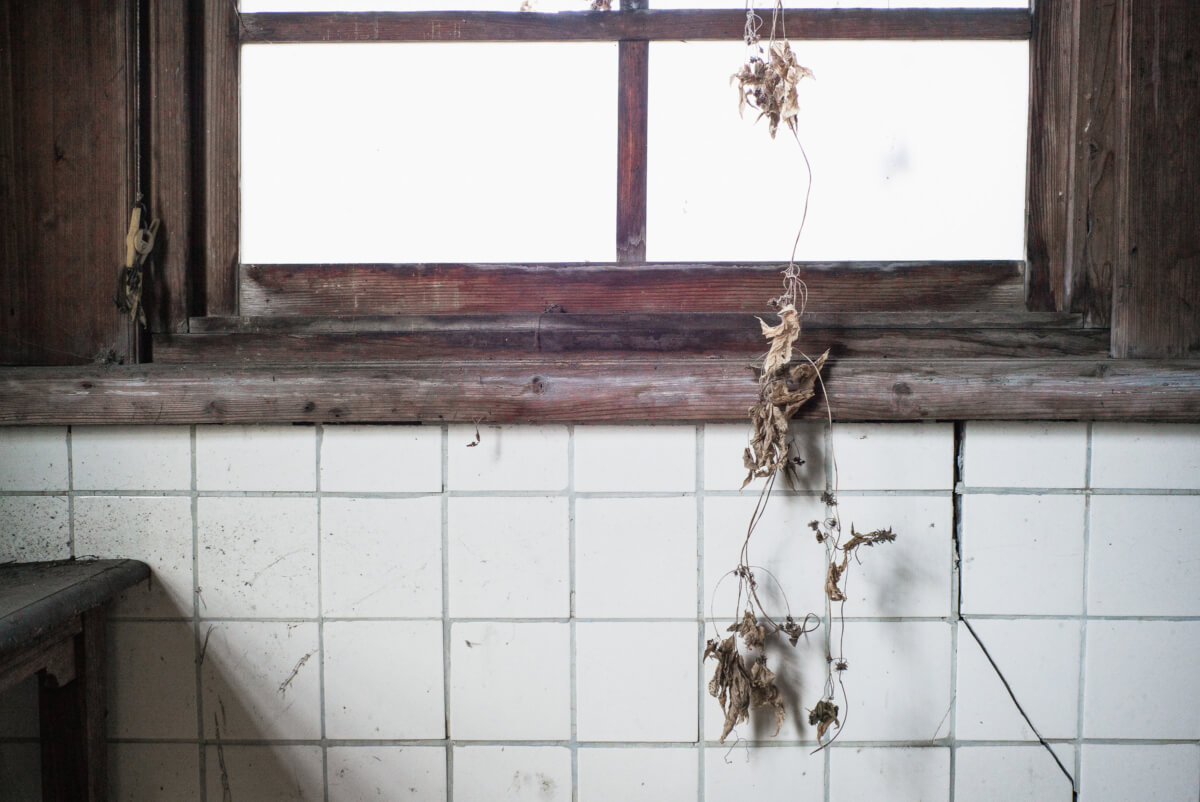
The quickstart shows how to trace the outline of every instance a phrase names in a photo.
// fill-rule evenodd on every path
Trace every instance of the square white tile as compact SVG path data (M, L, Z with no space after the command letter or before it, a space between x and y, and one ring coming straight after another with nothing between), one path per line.
M315 617L317 613L317 504L314 498L290 497L204 497L199 499L197 510L198 546L197 561L200 613L201 617Z
M196 697L193 629L190 622L110 622L107 627L107 728L109 737L147 739L193 738L196 734Z
M40 769L41 753L38 743L0 742L0 786L13 800L23 802L36 802L43 798L42 793Z
M841 675L849 700L848 719L841 737L848 741L920 741L934 739L945 732L946 713L950 706L951 636L949 624L938 622L851 622L846 625L843 654L849 669ZM845 709L840 691L836 703ZM835 633L835 652L839 636Z
M968 495L962 498L961 573L963 612L977 614L1077 615L1082 611L1083 597L1085 499L1081 496L1057 495Z
M1092 459L1092 487L1104 488L1200 489L1200 424L1164 424L1096 423L1093 428Z
M824 791L824 761L821 755L810 755L811 747L780 746L766 747L740 746L734 745L704 749L705 771L705 802L746 802L749 798L759 802L788 802L823 799Z
M454 798L456 802L568 802L572 799L572 772L570 751L564 747L540 746L469 746L454 748L453 769Z
M338 802L379 802L383 800L407 800L411 802L436 802L447 798L445 747L405 746L346 746L327 748L329 798Z
M71 433L72 445L73 485L76 490L188 490L191 486L191 439L189 426L74 426Z
M317 623L235 622L211 623L200 621L201 643L207 641L201 673L205 716L203 724L206 737L215 739L218 722L222 738L234 740L281 739L317 739L321 735L319 686L320 664Z
M950 785L950 749L941 747L891 748L838 747L830 750L830 802L858 802L862 800L887 800L891 802L937 802L949 799Z
M818 629L802 639L793 648L783 636L773 636L767 640L767 666L775 675L775 685L781 691L785 714L785 718L776 735L777 719L775 709L769 706L750 711L749 721L737 725L725 740L726 748L738 744L752 744L772 749L782 740L815 742L815 727L808 725L808 711L820 698L825 675L825 663L822 631ZM704 737L707 742L719 742L726 718L718 700L708 692L707 685L714 673L716 663L711 658L701 665L701 681L705 688L703 693ZM705 639L729 636L726 628L731 621L723 620L719 624L706 626ZM742 651L747 664L758 656L758 651Z
M1080 624L1078 620L1005 620L983 619L970 623L1003 673L1022 707L1044 738L1074 738L1077 730L1077 708L1080 655ZM959 624L958 640L956 737L969 740L1036 740L1036 736L1023 720L994 670L965 625Z
M698 797L698 751L692 748L617 748L583 747L578 750L579 802L609 802L614 799L626 802L694 802Z
M953 483L953 427L949 424L889 423L885 424L837 424L833 427L832 442L837 470L837 487L842 490L875 489L911 489L950 490Z
M1115 495L1092 497L1091 505L1090 551L1088 563L1088 615L1200 616L1200 540L1195 525L1200 518L1200 496L1149 496Z
M441 537L441 500L435 497L392 499L368 498L324 498L321 503L321 571L324 614L328 617L440 617L442 612Z
M67 496L0 496L0 563L14 561L21 562L60 560L71 558L69 502Z
M580 623L576 627L577 734L580 741L696 741L698 728L696 701L699 652L696 623Z
M574 427L574 486L577 491L636 491L640 492L691 491L695 489L696 475L696 431L694 426L677 425L651 426L616 425L589 425Z
M1024 746L964 746L957 749L954 786L956 799L978 802L1036 802L1071 798L1071 784L1045 748L1038 744ZM1074 749L1072 745L1056 744L1053 749L1068 772L1072 772L1074 764Z
M324 626L324 691L326 736L335 739L440 739L445 737L445 713L443 682L443 637L441 621L358 621L354 622L327 622Z
M132 802L159 802L165 800L184 802L199 802L201 796L199 782L199 748L193 743L121 743L108 744L109 794L111 799Z
M1200 621L1103 621L1088 621L1084 699L1084 738L1166 739L1200 739L1200 674L1194 669L1200 662Z
M208 800L232 799L259 802L320 802L325 798L321 750L319 746L295 745L232 745L209 746L206 751L206 791ZM226 783L231 792L229 796L222 795Z
M24 427L0 426L0 491L67 491L70 486L68 462L67 427Z
M109 615L120 618L191 618L193 613L193 536L191 499L184 497L81 496L74 500L76 554L141 560L150 566L151 578L123 592L109 609Z
M37 739L39 735L39 715L38 682L36 676L29 676L0 692L0 738L26 738Z
M448 510L449 562L449 607L453 617L497 618L514 617L566 617L569 613L569 528L568 505L566 498L504 498L450 498Z
M314 491L316 484L316 443L315 428L306 426L285 426L204 425L196 427L196 469L197 489L204 491Z
M807 522L825 518L825 508L817 498L779 495L772 497L757 525L749 545L749 559L758 583L758 595L771 617L786 616L789 609L797 622L809 611L820 613L824 610L825 547L817 541ZM709 497L704 500L703 612L706 617L715 616L721 619L741 619L737 605L739 583L731 573L739 564L739 555L758 499L749 497Z
M1085 486L1087 461L1087 423L1014 422L972 421L965 426L963 481L968 488L1081 488Z
M1129 800L1191 800L1200 798L1200 744L1085 744L1082 748L1080 789L1082 802L1125 802Z
M741 489L748 472L743 463L743 455L752 435L750 423L733 424L705 424L703 431L704 488L709 491L732 491ZM826 487L825 455L826 451L826 423L819 421L794 421L790 428L795 455L804 460L803 464L796 467L796 490L823 491ZM762 486L763 479L756 479L741 492L755 496ZM781 476L776 487L782 489L788 487Z
M909 496L867 497L845 496L839 501L843 544L851 535L851 527L860 534L890 527L897 537L895 541L861 549L849 560L846 576L847 601L845 609L847 615L889 617L912 616L932 617L949 615L951 602L951 579L953 564L953 504L950 496ZM801 536L807 540L811 529Z
M568 624L487 622L453 624L451 631L450 657L451 663L450 736L460 740L564 740L570 737L570 632Z
M441 467L441 428L436 426L391 426L327 425L322 428L321 447L320 486L324 492L440 492L442 488Z
M448 460L448 482L450 490L561 491L568 486L568 432L565 426L506 425L502 426L481 423L478 427L479 441L475 440L476 426L472 424L449 425L448 430L447 450Z
M575 570L576 614L581 617L618 618L695 618L697 611L696 568L697 564L696 503L693 497L624 499L615 498L578 499L575 508L576 565Z

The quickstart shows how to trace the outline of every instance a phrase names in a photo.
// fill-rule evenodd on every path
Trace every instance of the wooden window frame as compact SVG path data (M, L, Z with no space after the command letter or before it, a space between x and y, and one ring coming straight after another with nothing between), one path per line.
M743 419L755 386L748 366L760 347L752 318L777 291L779 264L645 263L647 61L651 39L741 39L743 11L646 11L625 0L621 11L564 14L403 12L238 15L229 0L198 0L198 6L149 4L149 198L167 233L152 324L154 362L114 372L39 376L15 389L51 400L23 417L24 422L160 422L489 421L674 421ZM843 420L1007 419L1192 420L1200 419L1200 324L1184 318L1199 289L1169 270L1124 255L1161 209L1142 208L1155 178L1149 160L1128 158L1137 141L1180 146L1136 120L1148 103L1148 68L1129 55L1160 16L1195 14L1166 0L1062 0L1026 10L789 10L795 38L1029 39L1031 59L1026 261L1022 262L844 263L802 266L820 311L806 321L804 349L835 347L826 378L836 417ZM241 265L238 258L238 49L241 42L448 41L618 41L619 51L617 261L607 264L443 265ZM1165 304L1175 316L1167 327L1146 322ZM1158 235L1156 257L1182 246ZM1182 161L1182 177L1196 176L1198 158ZM369 301L346 319L345 298Z

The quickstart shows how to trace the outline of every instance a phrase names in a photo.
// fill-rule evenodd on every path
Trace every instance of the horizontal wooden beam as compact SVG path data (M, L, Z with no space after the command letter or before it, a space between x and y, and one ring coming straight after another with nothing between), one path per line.
M741 10L639 10L635 11L536 13L526 12L400 12L250 13L241 15L241 42L246 43L291 43L529 41L702 40L743 40L746 14ZM796 39L894 39L1021 40L1030 38L1030 13L1024 9L793 9L785 12L789 30Z
M747 359L545 359L529 360L254 367L140 365L127 367L15 368L0 371L0 424L93 424L448 421L549 422L744 420L756 388ZM1200 360L1157 361L1092 359L1022 360L968 359L922 360L841 359L828 365L826 378L835 420L1127 420L1200 421ZM825 411L814 405L807 414L822 417Z
M551 263L547 264L396 264L242 265L240 313L247 316L436 315L444 314L635 313L767 313L766 300L782 292L781 263L649 263L641 266L611 263ZM1013 261L963 261L959 262L855 262L798 264L813 307L829 313L925 310L934 311L1011 311L1023 309L1022 263Z
M753 316L746 314L591 315L547 314L369 318L361 325L356 318L322 319L307 318L294 322L287 318L221 319L200 324L191 334L157 334L153 344L153 360L162 363L223 363L369 361L516 358L555 354L587 357L625 355L668 357L736 355L747 357L766 351L766 343ZM838 357L922 358L1106 356L1109 345L1107 329L1080 329L1077 315L996 316L951 313L912 321L902 313L880 313L889 320L858 326L844 319L806 320L798 347L813 355L829 349ZM1064 319L1075 318L1075 327L1063 326ZM1034 322L1040 318L1050 323L1045 328ZM939 317L950 327L936 327Z

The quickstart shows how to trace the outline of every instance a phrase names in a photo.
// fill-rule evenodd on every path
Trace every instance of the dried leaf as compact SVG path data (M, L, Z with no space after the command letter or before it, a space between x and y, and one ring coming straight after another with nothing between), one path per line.
M590 7L592 11L611 11L611 0L592 0Z
M709 694L717 699L726 718L719 739L722 743L736 725L748 721L750 710L770 706L775 710L777 735L786 717L781 692L775 684L775 675L767 667L765 654L760 654L748 671L736 644L736 636L732 635L719 642L714 639L707 642L704 659L712 658L718 661L708 687ZM741 625L730 626L730 630L739 629L751 621L751 630L756 627L753 616L748 613Z
M766 657L764 653L755 661L750 672L751 694L751 709L758 709L769 705L774 708L776 725L773 735L777 736L787 715L782 700L782 695L775 683L775 674L766 666Z
M775 326L770 326L759 318L763 336L770 340L770 349L764 361L763 372L769 376L789 362L792 356L792 348L800 332L800 321L799 314L793 306L789 305L782 308L779 312L781 322Z
M809 724L817 727L817 739L820 744L831 726L840 728L840 723L838 719L839 707L830 700L822 699L809 712Z
M741 622L730 626L727 630L736 632L743 640L747 649L765 649L766 628L759 624L751 611L747 610Z
M796 128L799 110L797 84L805 77L814 78L812 71L798 64L789 42L771 42L765 60L761 55L752 57L731 77L731 82L737 80L739 87L739 115L743 114L747 104L759 111L759 119L767 117L770 136L774 138L781 121L794 132ZM763 53L761 46L758 52Z

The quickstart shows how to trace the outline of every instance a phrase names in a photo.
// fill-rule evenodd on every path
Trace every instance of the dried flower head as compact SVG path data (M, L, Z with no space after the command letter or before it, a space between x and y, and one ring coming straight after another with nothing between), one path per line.
M731 79L738 81L739 99L739 113L743 113L747 104L759 111L759 118L767 117L769 125L769 134L774 138L781 120L794 133L797 129L797 119L799 111L797 85L801 79L814 77L812 71L799 65L788 41L772 41L765 52L759 46L759 56L751 57Z

